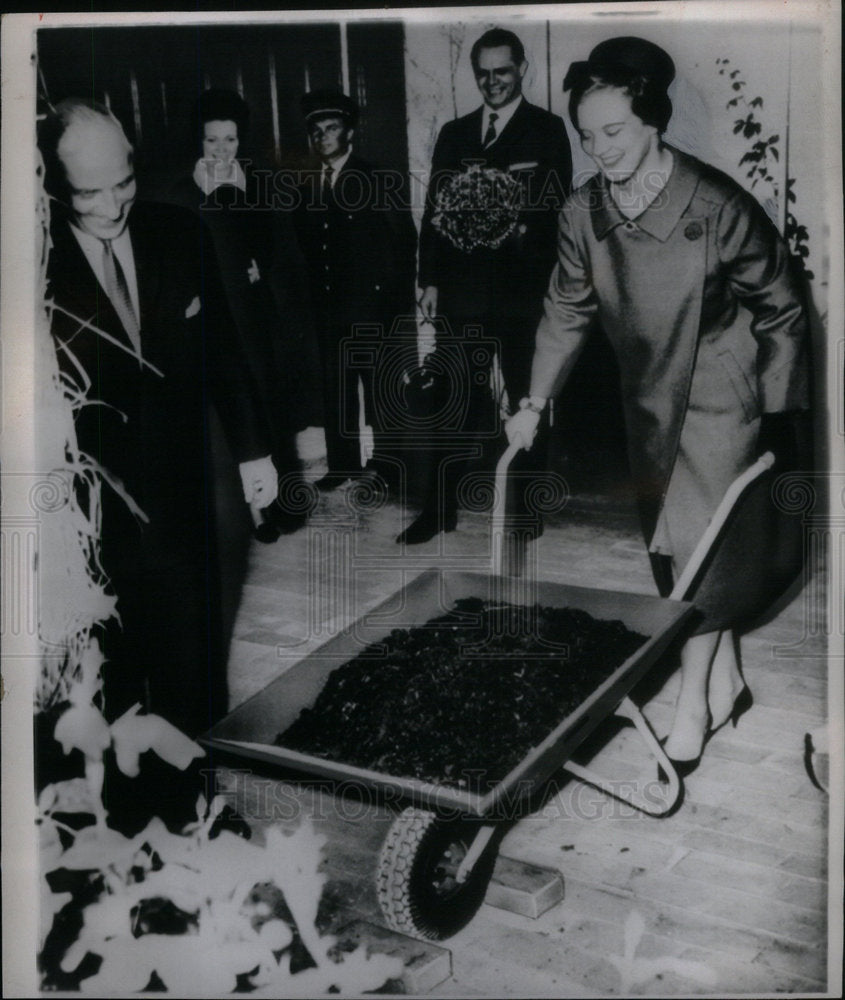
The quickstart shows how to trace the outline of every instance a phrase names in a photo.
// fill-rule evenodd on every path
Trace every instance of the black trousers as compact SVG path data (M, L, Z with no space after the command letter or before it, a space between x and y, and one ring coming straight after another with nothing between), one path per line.
M121 506L123 501L103 495L102 561L116 595L120 621L108 621L99 636L106 661L103 668L104 715L110 723L138 701L144 710L159 714L192 737L207 729L227 712L226 661L220 610L220 583L212 512L203 520L201 507L195 519L184 518L183 532L163 531L164 516L151 517L151 523L140 528Z
M373 396L373 372L365 367L352 365L346 345L352 325L337 319L325 318L320 322L319 343L323 385L323 412L329 472L350 475L358 474L362 469L360 446L358 381L362 381L366 420L376 429L376 420Z

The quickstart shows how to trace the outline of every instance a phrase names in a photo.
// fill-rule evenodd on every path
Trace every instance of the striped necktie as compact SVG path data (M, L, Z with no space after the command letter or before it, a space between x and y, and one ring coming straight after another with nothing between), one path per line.
M104 249L103 264L105 287L108 296L136 353L140 354L141 345L140 338L140 327L134 310L125 276L119 261L113 251L111 239L102 240Z
M493 112L489 115L488 126L484 137L483 144L484 148L490 145L497 137L495 123L498 119L498 113Z

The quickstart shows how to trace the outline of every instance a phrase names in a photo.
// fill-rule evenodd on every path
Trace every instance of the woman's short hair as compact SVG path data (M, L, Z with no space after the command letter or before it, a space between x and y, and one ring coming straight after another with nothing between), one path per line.
M572 63L563 82L563 91L571 91L569 101L569 114L574 126L578 129L578 111L581 101L589 92L610 87L621 89L630 97L632 112L646 124L654 126L662 135L672 116L672 104L668 94L668 88L674 78L675 70L671 57L660 47L643 39L632 37L619 37L602 42L592 50L587 61Z
M249 122L249 108L245 101L234 91L223 89L208 89L200 95L194 106L192 120L192 134L201 145L204 134L204 125L210 121L233 121L237 128L239 142L243 143L247 133Z

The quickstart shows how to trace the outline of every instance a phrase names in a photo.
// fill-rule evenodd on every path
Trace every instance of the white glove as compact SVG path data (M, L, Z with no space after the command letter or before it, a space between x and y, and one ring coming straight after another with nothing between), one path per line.
M529 409L521 409L508 420L505 426L505 430L509 443L513 443L517 435L521 437L524 449L530 451L541 415Z
M261 509L268 506L275 501L278 495L278 476L270 456L240 463L239 468L245 499L248 505Z

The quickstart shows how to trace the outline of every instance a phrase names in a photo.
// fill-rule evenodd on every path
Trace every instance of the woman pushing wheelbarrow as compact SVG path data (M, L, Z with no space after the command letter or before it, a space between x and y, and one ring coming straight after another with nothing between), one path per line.
M766 449L775 453L776 469L795 467L808 411L807 325L803 297L793 274L787 246L756 200L726 175L665 143L662 137L673 111L667 90L675 75L671 57L653 42L623 36L597 44L586 61L572 64L564 81L572 123L600 172L575 191L560 213L557 260L537 334L530 393L505 428L511 442L520 437L530 447L546 403L566 379L595 321L602 325L614 348L620 367L630 461L645 539L660 594L668 594L731 483ZM740 572L717 587L719 596L681 652L681 684L665 751L682 778L696 767L710 735L749 706L752 698L740 671L734 632L740 607L747 613L749 603L736 595L746 583Z

